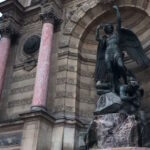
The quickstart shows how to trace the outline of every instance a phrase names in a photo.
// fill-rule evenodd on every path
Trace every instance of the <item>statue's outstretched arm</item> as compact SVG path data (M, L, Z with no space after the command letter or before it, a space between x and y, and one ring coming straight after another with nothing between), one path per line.
M121 17L118 6L116 5L114 5L113 8L115 9L117 17L117 27L118 33L121 29Z

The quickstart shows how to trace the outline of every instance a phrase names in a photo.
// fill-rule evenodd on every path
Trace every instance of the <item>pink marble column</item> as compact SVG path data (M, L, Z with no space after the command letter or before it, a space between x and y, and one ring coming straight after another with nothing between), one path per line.
M37 72L36 75L34 91L32 103L32 110L45 110L46 106L46 102L48 89L48 83L50 71L51 54L53 42L53 36L55 19L53 15L51 14L43 14L42 17L43 21L43 25L42 32L40 48L39 53L37 68Z
M6 67L9 53L11 42L10 38L8 37L10 36L3 36L5 37L1 36L3 37L0 39L0 95L1 95L3 87L4 80L5 76Z

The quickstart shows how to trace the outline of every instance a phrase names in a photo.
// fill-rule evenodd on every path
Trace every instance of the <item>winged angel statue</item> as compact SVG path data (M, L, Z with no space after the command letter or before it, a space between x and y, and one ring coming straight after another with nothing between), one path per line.
M149 66L150 62L149 58L145 55L141 44L137 36L131 30L123 28L121 25L121 18L120 13L118 8L115 4L113 7L115 10L117 17L117 26L115 31L114 27L112 23L105 24L101 24L97 27L96 36L96 40L99 42L97 52L97 58L95 75L95 79L97 83L97 89L99 88L103 89L106 93L109 86L109 90L111 86L111 90L115 92L121 79L124 84L128 84L128 76L132 76L133 77L131 72L127 70L127 69L124 64L123 57L124 59L124 52L126 52L129 56L130 57L140 65L143 67L145 67ZM104 30L105 35L101 37L100 30Z

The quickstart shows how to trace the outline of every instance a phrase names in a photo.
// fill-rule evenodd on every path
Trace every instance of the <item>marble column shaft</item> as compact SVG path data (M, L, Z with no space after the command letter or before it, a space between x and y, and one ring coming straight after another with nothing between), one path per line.
M1 36L0 43L0 95L1 97L3 86L3 84L4 82L6 69L8 57L11 44L11 40L10 36L1 34L2 38Z
M54 26L56 17L54 17L50 12L49 14L45 13L47 14L42 14L43 25L42 30L41 42L40 47L38 60L36 76L35 83L33 98L32 105L32 110L39 109L45 109L46 107L46 103L48 88L48 83L50 72L51 53L52 50L53 40Z

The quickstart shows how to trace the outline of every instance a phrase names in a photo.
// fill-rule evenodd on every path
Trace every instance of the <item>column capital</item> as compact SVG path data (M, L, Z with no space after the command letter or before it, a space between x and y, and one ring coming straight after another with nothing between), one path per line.
M41 20L45 23L45 22L49 22L53 24L55 26L57 26L62 23L62 19L61 19L52 11L48 11L50 12L41 13L40 16Z
M1 38L2 37L7 37L11 39L11 38L15 33L16 35L16 32L14 28L10 26L7 26L0 29Z
M6 15L4 15L0 22L0 33L1 37L6 37L10 39L12 41L10 42L15 42L16 40L19 35L18 31L19 29L17 25L16 24L13 19Z
M54 25L54 29L56 30L60 25L62 23L61 14L62 14L59 8L57 8L57 5L53 2L49 3L47 3L43 5L42 4L41 14L40 12L40 17L43 22L43 23L48 22Z

